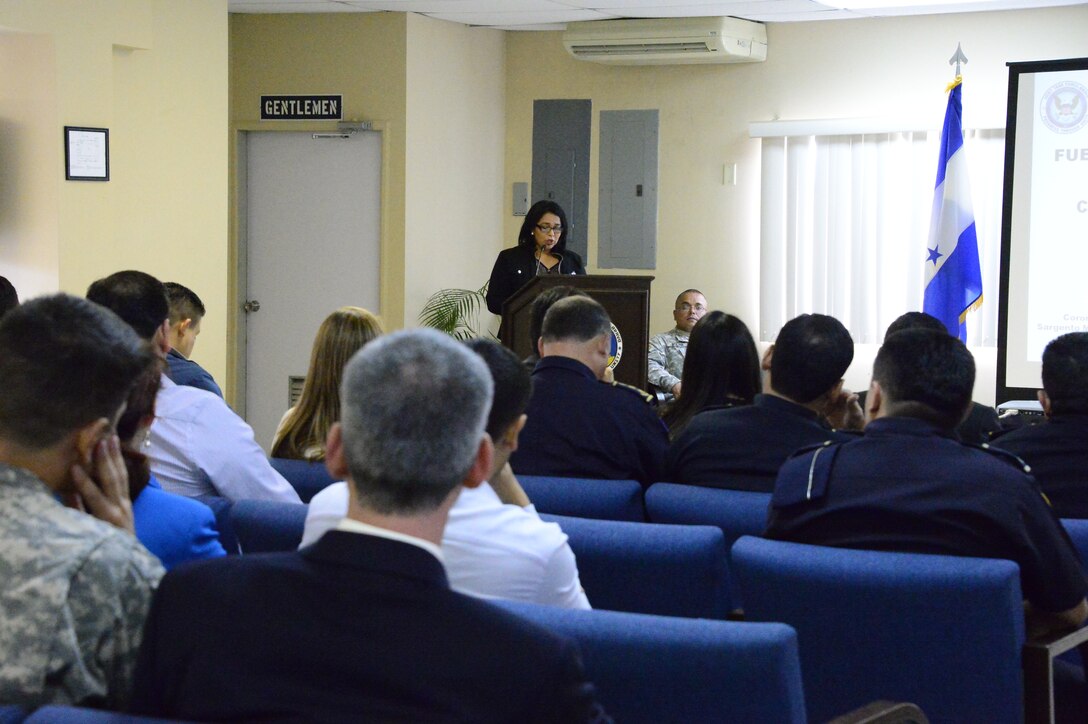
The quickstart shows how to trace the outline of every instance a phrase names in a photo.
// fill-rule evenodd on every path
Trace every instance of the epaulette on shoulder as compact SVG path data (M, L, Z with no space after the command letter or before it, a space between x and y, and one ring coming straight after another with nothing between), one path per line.
M613 388L625 390L638 395L642 400L648 404L653 404L656 398L651 394L637 387L624 383L616 381L609 383Z
M823 498L826 493L834 461L843 443L830 440L821 443L807 446L795 452L783 465L779 472L773 492L772 503L777 508Z
M976 444L968 444L969 447L981 450L1015 467L1022 472L1026 474L1032 474L1031 466L1018 456L1006 450L992 446L988 443Z

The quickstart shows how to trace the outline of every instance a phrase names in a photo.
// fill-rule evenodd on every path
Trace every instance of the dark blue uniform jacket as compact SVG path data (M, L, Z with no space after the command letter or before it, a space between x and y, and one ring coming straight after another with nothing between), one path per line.
M770 538L838 547L1007 559L1019 564L1023 596L1040 610L1059 613L1078 605L1088 589L1084 575L1067 536L1035 483L1014 457L1001 451L964 445L923 420L891 417L869 422L862 437L842 444L831 444L799 453L783 465L776 482L766 535Z
M528 420L520 436L518 449L511 458L511 464L516 474L639 480L645 485L661 480L662 466L668 442L666 428L648 402L646 393L619 383L610 384L599 381L588 367L572 358L549 356L539 361L532 375L533 391L527 411Z

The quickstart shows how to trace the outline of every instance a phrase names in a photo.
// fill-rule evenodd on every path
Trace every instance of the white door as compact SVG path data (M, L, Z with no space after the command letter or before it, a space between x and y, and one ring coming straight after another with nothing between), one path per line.
M358 132L347 138L314 137L310 132L253 132L247 134L244 249L246 265L245 417L255 431L258 442L268 451L276 426L289 405L290 378L305 376L315 333L326 315L345 304L362 307L379 314L379 284L381 135L377 132Z

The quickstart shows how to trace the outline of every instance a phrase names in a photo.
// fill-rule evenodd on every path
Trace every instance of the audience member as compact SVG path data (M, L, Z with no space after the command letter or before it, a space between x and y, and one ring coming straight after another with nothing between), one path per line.
M1042 375L1043 389L1037 394L1047 420L1043 423L1019 428L998 438L993 444L1024 459L1059 517L1088 518L1088 333L1076 332L1059 336L1048 344L1042 356Z
M451 588L476 597L520 600L569 608L590 608L579 579L575 558L558 524L542 522L507 463L526 419L524 413L532 389L529 373L510 350L490 340L474 339L466 344L488 364L494 383L494 394L486 429L495 444L495 455L488 481L473 488L463 488L452 508L440 544ZM301 547L309 545L338 524L348 512L348 484L335 482L311 500Z
M610 319L602 306L590 297L574 296L556 301L545 315L539 347L542 358L533 372L533 391L519 448L511 457L512 469L519 474L614 479L636 479L647 485L659 479L668 439L664 425L650 406L652 398L641 390L618 383L601 383L607 364L610 338Z
M0 323L0 480L0 664L0 705L19 705L29 710L47 704L70 704L111 708L123 705L130 693L132 672L152 592L163 572L160 564L133 537L133 519L125 468L114 426L137 375L150 363L151 355L139 338L116 315L76 297L58 295L31 300L8 313Z
M807 313L785 323L773 345L764 353L761 365L764 372L763 393L756 396L753 405L697 413L671 445L667 457L665 478L672 482L770 493L781 465L797 448L850 437L834 428L860 429L864 418L855 396L843 389L843 377L853 358L853 341L844 326L833 317Z
M587 296L583 291L567 285L558 285L545 290L538 295L533 301L530 308L530 316L529 337L532 342L532 353L523 360L523 364L527 367L530 372L535 368L536 363L540 361L539 342L543 325L543 320L548 310L557 300L571 296Z
M5 314L19 305L18 295L14 287L7 278L0 276L0 318L2 318Z
M165 490L194 498L222 497L229 500L260 499L300 502L297 492L271 466L263 451L255 442L252 429L218 397L203 390L176 384L164 375L156 400L156 419L151 428L147 452L153 473ZM165 357L168 351L168 306L163 283L142 271L121 271L93 283L88 290L87 298L114 311Z
M222 398L222 391L210 373L190 358L205 314L205 308L199 297L190 289L174 282L165 282L164 286L167 296L169 308L169 325L167 337L170 348L166 358L168 366L167 374L175 384L191 386L211 392Z
M912 329L889 335L876 357L867 403L870 419L863 436L844 443L818 446L798 453L783 466L776 482L766 535L770 538L838 547L1008 559L1019 564L1030 632L1044 633L1080 625L1088 614L1086 579L1071 545L1033 479L1025 473L1016 458L1000 451L966 446L955 439L954 430L970 406L975 374L974 360L962 342L943 331Z
M314 341L308 370L298 402L285 413L275 433L271 449L271 457L316 461L325 460L325 443L330 427L340 420L340 406L339 391L344 367L355 352L384 332L380 320L368 311L359 307L347 306L334 311L321 323Z
M420 721L586 721L599 712L573 642L448 587L439 546L448 513L462 488L482 483L492 467L493 444L484 429L493 389L485 363L462 345L437 331L422 329L391 334L366 345L349 362L342 387L342 420L330 430L326 462L333 474L347 477L350 494L348 517L312 545L298 552L230 557L186 565L167 573L152 606L136 676L135 712L188 720ZM243 624L259 611L260 625Z
M667 406L662 413L662 418L669 429L670 438L675 439L685 428L695 414L706 409L721 409L742 405L750 405L761 389L760 360L754 340L745 324L738 318L720 311L712 311L700 319L691 331L689 347L683 363L683 379L687 381L685 394Z
M648 359L648 383L667 394L667 401L680 395L682 374L690 334L697 322L707 311L707 302L702 293L695 289L688 289L681 293L675 301L673 314L676 325L673 329L652 337L649 344Z
M1002 430L996 410L992 407L972 402L968 416L956 427L956 433L963 442L971 444L982 444L987 442ZM903 330L920 328L948 332L943 322L929 314L922 312L907 312L892 322L886 331L885 337ZM866 400L866 391L859 393L859 403L865 410Z
M154 416L154 405L161 378L161 361L157 357L151 365L138 379L117 422L117 429L128 474L136 536L144 546L156 556L167 570L182 562L226 555L220 541L214 515L208 506L198 501L164 491L151 473L149 459L140 451L147 441Z

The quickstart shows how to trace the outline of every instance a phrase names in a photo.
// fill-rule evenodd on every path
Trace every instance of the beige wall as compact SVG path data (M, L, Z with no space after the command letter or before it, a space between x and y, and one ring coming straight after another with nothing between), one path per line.
M505 35L502 31L465 26L409 14L408 71L408 146L405 199L406 213L406 254L405 325L414 326L420 308L432 293L445 287L479 289L487 280L495 254L502 247L503 145L505 126ZM490 322L491 315L484 308L481 321Z
M343 93L345 119L376 121L383 134L383 217L381 313L389 329L412 325L429 294L443 287L480 287L486 280L490 262L500 246L505 101L504 35L501 31L468 27L408 13L374 13L370 14L238 15L231 16L231 122L233 130L322 130L336 124L259 122L259 96L263 93Z
M563 51L559 33L509 33L507 41L507 138L505 204L509 203L509 183L531 177L532 100L544 98L587 98L593 101L594 120L590 175L589 266L595 273L598 118L601 110L660 108L658 259L653 288L651 326L655 332L671 326L670 306L677 291L694 286L705 291L712 307L730 311L758 330L760 142L747 136L751 121L869 117L932 117L938 126L944 107L943 91L953 72L946 62L960 41L970 62L965 68L965 125L1003 127L1007 87L1006 62L1084 56L1088 34L1088 6L1055 9L898 18L775 24L768 25L769 57L765 63L717 66L611 67L573 60ZM993 398L993 352L979 354L978 399ZM860 350L848 379L858 386L866 382L872 353ZM728 162L738 163L736 186L722 185L722 166ZM505 216L505 238L509 246L515 240L519 219Z
M63 161L59 130L52 123L42 123L42 119L57 119L56 54L51 35L0 31L0 186L0 275L9 278L23 300L59 289L58 206L58 178Z
M195 357L222 380L226 361L227 159L227 31L226 0L98 0L89 3L64 0L0 0L0 28L37 36L32 50L20 49L27 36L0 35L2 63L16 57L30 64L16 73L0 73L0 98L15 95L33 99L34 117L12 115L0 105L0 123L22 129L12 143L4 141L3 154L31 161L0 195L0 204L17 197L21 218L14 228L3 223L4 258L29 258L34 269L32 292L62 290L81 295L92 280L124 268L135 268L192 286L210 309ZM110 128L110 181L105 183L64 181L62 131L64 124ZM27 79L41 78L41 88Z
M244 131L318 131L335 129L336 122L260 122L260 94L342 94L344 121L371 121L382 134L382 176L380 310L387 328L399 328L404 316L404 276L406 113L406 15L401 13L327 14L230 15L230 42L231 236L229 269L233 294L245 280L238 280L241 229L238 216L238 147ZM230 367L232 381L241 374L243 338L237 315L232 321L232 336L236 341ZM310 339L298 343L310 345Z

